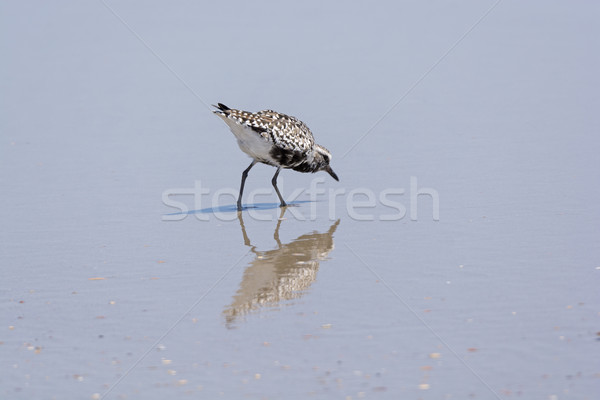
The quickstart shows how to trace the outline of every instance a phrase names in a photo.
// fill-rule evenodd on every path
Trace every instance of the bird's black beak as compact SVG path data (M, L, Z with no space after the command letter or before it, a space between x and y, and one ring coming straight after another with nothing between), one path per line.
M327 166L325 169L325 171L329 173L332 177L334 179L337 181L339 181L339 179L336 173L332 170L330 166Z

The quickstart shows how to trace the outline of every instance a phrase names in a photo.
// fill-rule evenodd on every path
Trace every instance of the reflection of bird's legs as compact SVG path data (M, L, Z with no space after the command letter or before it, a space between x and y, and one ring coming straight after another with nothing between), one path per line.
M244 242L245 245L250 247L254 250L254 246L252 246L249 238L246 231L241 211L238 211L238 219L240 223L241 228Z
M331 235L335 232L337 228L340 223L341 220L339 219L329 228L328 233Z
M282 222L284 218L283 217L286 211L286 208L282 208L281 211L276 227L274 234L274 238L277 243L279 248L283 247L282 246L279 236L279 230Z

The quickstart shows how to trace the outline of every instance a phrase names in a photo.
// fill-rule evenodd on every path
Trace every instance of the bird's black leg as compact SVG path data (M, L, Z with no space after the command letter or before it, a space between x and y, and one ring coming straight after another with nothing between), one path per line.
M253 160L249 167L243 171L242 176L241 184L238 198L237 203L237 207L238 211L242 211L242 196L246 179L250 170L257 162L256 160Z
M279 198L281 203L280 206L283 207L287 206L287 205L284 200L280 193L280 192L277 186L277 178L281 169L281 167L279 167L276 172L272 179L272 183Z

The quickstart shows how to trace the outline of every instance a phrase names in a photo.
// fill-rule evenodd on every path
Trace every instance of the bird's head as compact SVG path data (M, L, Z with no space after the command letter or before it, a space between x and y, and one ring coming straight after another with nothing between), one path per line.
M330 162L332 158L331 153L325 148L319 145L314 145L315 153L314 157L318 167L316 171L325 171L331 175L336 181L340 181L338 177L335 173L330 166Z

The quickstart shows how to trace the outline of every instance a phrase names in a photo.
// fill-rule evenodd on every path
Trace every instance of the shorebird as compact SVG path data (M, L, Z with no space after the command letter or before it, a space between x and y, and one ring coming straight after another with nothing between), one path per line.
M313 136L306 124L294 117L270 110L265 110L254 113L230 108L219 102L213 112L227 124L234 135L241 150L253 159L248 168L243 171L237 204L237 209L242 210L242 196L246 179L251 168L257 163L263 163L277 168L271 182L279 198L281 207L285 208L286 204L277 186L277 178L282 168L307 173L314 173L320 171L327 171L336 181L340 181L329 165L332 157L331 153L325 148L315 143Z

